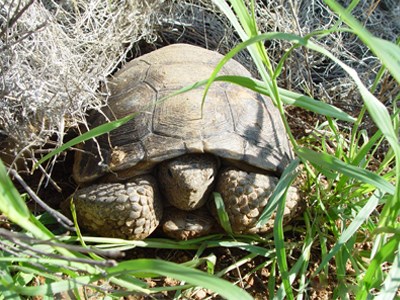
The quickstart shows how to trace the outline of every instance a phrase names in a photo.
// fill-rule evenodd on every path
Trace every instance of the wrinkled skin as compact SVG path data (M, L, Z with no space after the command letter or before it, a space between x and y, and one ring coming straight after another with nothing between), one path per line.
M159 165L157 173L161 191L166 200L172 205L182 210L188 211L197 209L203 206L209 198L210 193L213 188L218 169L218 161L214 156L204 154L202 155L187 155L183 156L178 159L171 160L164 162Z

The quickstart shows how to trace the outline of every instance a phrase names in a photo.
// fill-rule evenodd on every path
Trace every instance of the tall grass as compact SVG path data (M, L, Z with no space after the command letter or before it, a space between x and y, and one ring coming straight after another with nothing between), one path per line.
M298 157L286 171L282 177L268 207L259 221L261 225L276 210L272 247L264 237L248 236L236 237L217 235L184 242L178 242L161 239L148 239L144 241L132 241L84 236L72 237L56 235L48 230L44 224L28 210L23 198L16 190L0 161L0 211L21 228L19 234L0 228L0 264L1 268L0 285L1 297L17 299L27 296L45 295L50 298L55 294L71 290L79 298L79 289L84 286L98 293L118 297L133 293L152 294L169 290L176 291L175 298L188 296L201 286L228 299L252 299L244 290L220 278L259 256L264 261L242 276L242 280L263 268L269 268L270 274L265 293L271 298L290 299L306 297L316 283L321 286L331 286L332 297L366 299L375 296L379 299L395 299L400 283L400 229L399 224L400 202L400 175L399 110L395 99L391 113L374 95L374 88L378 85L383 73L388 72L400 84L400 50L398 46L370 35L351 15L351 11L343 8L334 1L325 1L341 20L331 31L315 32L303 37L292 34L277 33L259 33L256 24L253 0L247 7L244 1L233 1L214 0L235 28L243 42L229 52L216 68L210 78L178 92L205 85L206 89L215 80L223 80L244 86L271 97L278 108L294 150ZM364 106L358 116L353 117L335 107L300 94L279 88L277 82L286 60L299 46L321 53L342 67L355 82L364 101ZM383 64L372 88L368 89L359 78L356 72L314 41L319 37L340 30L357 35ZM307 207L301 219L305 225L297 229L299 240L289 243L285 236L282 218L287 189L299 173L297 169L299 162L305 175L304 187L307 191ZM316 133L324 131L324 135L295 140L285 113L285 105L294 105L326 117L326 122L318 125ZM197 250L191 261L179 264L153 259L132 259L119 262L115 259L102 257L118 257L123 252L137 247ZM261 80L229 76L218 76L218 72L224 63L244 48L248 49L259 71ZM216 272L216 257L212 254L205 255L204 250L217 247L238 248L248 253L228 267ZM129 116L122 120L103 125L71 141L42 159L40 163L54 155L84 140L111 130L135 116ZM272 39L280 39L291 42L292 46L274 67L262 42ZM181 285L170 287L150 287L143 278L159 278L161 275L181 280ZM360 126L367 111L378 129L374 135L368 136ZM385 142L390 146L378 167L372 168L374 154ZM350 132L341 132L338 122L350 123ZM113 288L99 282L100 279L109 283ZM199 265L207 271L198 271ZM290 259L295 254L296 260Z
M345 275L348 261L356 272L357 284L353 285L357 299L363 299L371 295L372 289L377 293L379 298L393 298L399 286L399 251L400 245L399 224L400 202L400 159L399 130L399 111L395 102L392 115L387 109L362 82L354 69L350 68L322 47L311 41L312 37L329 33L324 31L310 34L304 38L288 34L276 33L258 34L254 17L254 1L249 9L242 1L231 1L235 15L225 1L215 1L230 19L244 42L231 51L216 69L214 76L225 61L244 48L248 47L264 82L242 82L237 77L234 82L264 93L271 97L281 113L296 153L305 165L308 172L310 183L315 184L317 190L314 196L321 204L323 216L322 223L328 221L336 240L335 244L329 250L321 243L321 255L322 261L311 277L317 276L320 272L327 271L330 263L336 264L336 274L339 285L335 290L335 296L346 297L350 288ZM276 68L272 67L262 42L272 38L283 39L293 43L292 49L302 46L321 53L334 61L347 72L356 84L364 101L364 110L368 111L379 131L374 135L372 143L360 139L359 125L365 114L360 114L351 131L351 145L344 145L346 138L337 129L336 120L329 117L324 129L332 133L336 148L333 155L327 153L324 143L319 147L305 143L306 147L302 147L292 138L283 108L283 100L276 81L287 55L283 57ZM399 46L372 36L351 16L351 12L343 8L334 1L325 1L340 17L340 20L349 27L338 27L334 30L345 30L357 35L382 62L381 72L388 72L400 83L400 51ZM391 146L384 160L385 166L391 165L393 171L383 174L385 168L380 168L374 172L368 170L368 163L365 159L367 154L374 153L385 139ZM294 289L291 285L295 277L288 276L295 270L288 270L284 251L277 251L277 259L283 282L281 291L286 293L288 298L294 298ZM370 261L370 265L362 263L359 251L355 247L356 237L368 235L374 246L364 258ZM276 232L282 228L275 225L275 243L277 249L283 250L282 234ZM337 209L351 208L346 211L336 211L336 217L325 207L335 200ZM322 186L317 182L322 174L327 180L328 188ZM371 215L379 206L381 210L374 222L370 221ZM313 236L323 234L311 226L309 233ZM379 267L387 263L390 267L388 272L383 273ZM347 222L336 223L345 217ZM318 107L315 112L325 114ZM321 226L320 222L315 222L314 226ZM352 257L355 252L358 257Z

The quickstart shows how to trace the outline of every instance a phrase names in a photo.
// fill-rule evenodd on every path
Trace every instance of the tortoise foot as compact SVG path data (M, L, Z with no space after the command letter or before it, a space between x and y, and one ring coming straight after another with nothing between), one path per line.
M126 183L107 183L94 185L78 190L73 197L76 209L79 224L87 230L99 235L104 236L139 240L143 239L150 235L158 225L162 216L162 205L155 181L151 176L142 176L132 179Z

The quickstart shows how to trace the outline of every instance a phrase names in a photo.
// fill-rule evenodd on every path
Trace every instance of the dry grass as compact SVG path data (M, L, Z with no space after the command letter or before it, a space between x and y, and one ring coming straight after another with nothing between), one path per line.
M219 13L211 1L165 1L159 0L111 2L107 1L64 1L60 4L55 1L2 0L0 12L1 31L0 48L1 67L0 96L0 129L2 133L12 138L12 155L18 155L24 150L34 152L50 142L56 146L62 143L64 135L69 129L85 123L85 114L88 109L101 106L105 97L98 92L108 76L125 60L128 53L140 40L145 40L156 47L170 43L183 42L201 45L224 54L237 43L238 39L226 18ZM286 64L285 73L279 84L291 90L297 90L351 111L356 111L359 104L356 89L344 72L324 57L299 50ZM304 36L316 29L327 29L338 21L320 0L294 1L274 1L260 2L256 8L260 31L276 31L297 33ZM400 32L400 23L397 17L400 10L400 4L394 0L360 2L354 12L372 33L393 41ZM379 65L362 44L346 32L331 34L319 42L349 65L354 66L366 83L376 71ZM272 60L277 62L289 45L281 41L272 41L267 49ZM389 84L382 93L388 103L398 90ZM244 53L237 59L253 70L248 54ZM343 103L336 103L340 99L352 99Z
M234 47L239 40L227 18L219 13L211 1L188 1L171 1L170 5L165 5L157 16L159 25L156 31L158 38L155 42L155 47L178 42L193 43L224 54ZM290 90L298 91L339 107L356 116L363 104L355 84L339 66L324 56L315 52L310 52L302 48L295 51L285 63L285 70L278 80L280 86ZM279 32L294 33L304 37L316 30L326 30L335 25L342 25L340 20L332 13L322 1L318 0L288 1L274 0L276 1L257 1L256 11L258 26L261 32ZM317 40L320 44L348 65L356 70L367 86L371 86L380 65L376 57L370 53L367 47L352 34L336 31ZM376 36L395 41L400 32L400 24L398 17L400 10L400 3L392 0L370 1L361 1L353 10L353 14ZM400 90L397 84L389 78L385 78L378 91L381 101L389 105ZM268 54L271 60L276 64L291 44L280 40L268 41ZM257 76L256 69L248 53L242 53L236 58ZM304 116L306 122L310 116Z
M285 74L280 81L280 85L290 90L297 90L321 100L332 103L345 109L349 112L358 112L361 102L356 86L342 69L323 55L305 51L304 48L296 51L287 63ZM260 30L264 32L271 31L277 31L297 34L304 37L316 30L326 30L342 23L327 7L321 0L309 0L307 1L264 1L268 3L259 7L259 16L266 16L261 19ZM317 41L333 54L347 64L355 69L367 85L371 85L380 65L376 57L371 55L367 47L353 35L345 32L334 32ZM398 17L400 10L400 3L392 0L384 1L377 1L361 1L352 12L366 27L372 33L376 36L395 41L400 32L400 23ZM269 46L268 50L273 59L280 58L289 45L285 42L275 41ZM393 89L390 98L398 93Z
M162 1L126 1L122 3L111 1L61 1L28 1L24 0L16 1L7 0L0 4L0 16L1 32L0 47L1 69L0 93L1 97L0 108L0 129L7 135L12 137L16 154L23 149L27 150L41 148L51 139L58 145L62 143L64 134L67 130L85 122L85 114L88 109L104 104L104 98L98 92L99 87L125 58L127 50L136 42L144 37L150 39L152 35L151 15L156 12Z

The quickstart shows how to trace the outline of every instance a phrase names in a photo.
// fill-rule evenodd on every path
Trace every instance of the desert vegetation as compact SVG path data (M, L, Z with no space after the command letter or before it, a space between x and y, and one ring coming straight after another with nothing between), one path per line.
M55 295L66 298L189 299L263 299L267 298L358 299L394 299L399 297L400 251L400 150L399 139L400 59L400 5L395 0L343 1L324 0L280 1L203 0L199 1L31 1L0 0L0 7L0 158L0 225L0 299L51 298ZM111 130L129 120L132 116L87 131L86 114L105 105L108 78L132 58L168 44L178 42L193 43L226 55L208 79L198 84L207 88L216 79L241 85L270 97L279 111L294 151L297 157L284 173L260 223L266 222L272 210L276 212L274 230L269 235L240 236L218 234L187 241L178 241L151 237L141 242L90 236L80 232L76 218L68 219L59 212L57 205L77 188L70 178L70 166L77 144ZM288 225L282 222L286 191L294 183L304 196L305 210ZM228 59L237 59L251 71L253 78L217 75L219 70Z

